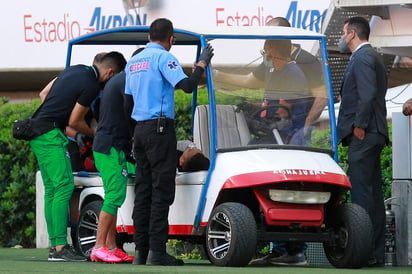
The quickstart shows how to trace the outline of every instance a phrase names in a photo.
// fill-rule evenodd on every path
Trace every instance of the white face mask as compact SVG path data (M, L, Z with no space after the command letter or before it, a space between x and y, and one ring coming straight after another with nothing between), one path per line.
M267 69L271 72L275 69L274 68L272 61L274 60L266 58L265 50L261 50L260 52L263 58L263 63Z
M280 120L276 122L276 125L275 125L278 130L283 130L292 126L293 124L292 120L288 118L281 118Z
M349 48L347 43L345 39L343 38L345 37L341 37L338 43L338 48L341 53L349 53L352 51Z
M273 64L271 59L268 60L265 56L263 59L263 62L266 68L270 69L268 70L273 70L274 68Z

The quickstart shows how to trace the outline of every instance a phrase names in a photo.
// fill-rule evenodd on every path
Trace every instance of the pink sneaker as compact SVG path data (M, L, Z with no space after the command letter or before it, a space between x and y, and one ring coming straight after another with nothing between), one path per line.
M90 256L90 260L96 262L97 262L101 261L109 263L117 263L122 262L122 259L119 258L109 251L106 246L101 247L103 248L98 249L92 248L92 250Z
M120 248L116 248L115 251L112 252L112 254L120 259L124 262L132 262L134 260L134 256L132 256L128 254L121 249Z

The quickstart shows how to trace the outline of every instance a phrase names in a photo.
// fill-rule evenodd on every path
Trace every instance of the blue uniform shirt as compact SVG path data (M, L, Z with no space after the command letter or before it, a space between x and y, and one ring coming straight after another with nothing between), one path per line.
M149 42L143 51L130 59L126 66L126 80L125 93L133 96L134 105L132 114L132 118L137 121L149 120L158 118L162 112L165 117L173 120L175 115L174 108L174 91L176 84L183 79L188 77L184 72L180 64L176 58L159 44Z

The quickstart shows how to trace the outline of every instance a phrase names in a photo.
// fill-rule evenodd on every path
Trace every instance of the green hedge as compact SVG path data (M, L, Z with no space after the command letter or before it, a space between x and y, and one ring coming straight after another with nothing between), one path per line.
M0 195L0 246L8 247L19 244L25 247L35 247L35 173L38 168L37 163L28 143L29 142L16 140L11 135L11 126L14 119L29 117L40 103L40 100L35 100L30 103L18 104L9 104L6 99L0 97ZM178 91L176 94L175 106L176 114L176 129L178 141L191 136L190 112L191 100L191 95ZM384 149L382 156L382 168L384 179L384 192L386 198L390 197L391 190L392 170L392 150L391 144ZM343 167L347 167L347 157L346 148L339 146L339 160ZM219 103L236 104L233 100L233 96L219 95ZM202 88L199 92L198 104L203 104L208 101L206 91ZM324 141L328 139L323 136L318 141Z
M8 104L6 99L2 98L0 101L0 191L0 246L13 246L19 244L25 247L35 247L35 172L38 168L36 161L28 142L14 139L11 135L12 122L16 119L29 117L35 110L40 103L40 100L35 100L31 103L19 104Z

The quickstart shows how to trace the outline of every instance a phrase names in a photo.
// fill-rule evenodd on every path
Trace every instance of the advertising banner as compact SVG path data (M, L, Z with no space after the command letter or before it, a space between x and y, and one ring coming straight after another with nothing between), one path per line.
M0 71L18 70L49 69L63 68L65 64L65 59L68 41L81 35L94 31L128 25L149 25L155 18L164 17L171 19L176 28L189 29L194 26L201 26L205 29L209 26L263 26L267 20L277 16L286 17L294 27L309 29L313 31L320 32L322 17L329 4L330 0L299 0L295 1L281 0L257 0L253 1L241 0L76 0L64 1L42 0L24 0L22 1L8 1L2 5L0 12L0 24L2 39L0 46ZM93 54L85 52L85 59L91 61Z

